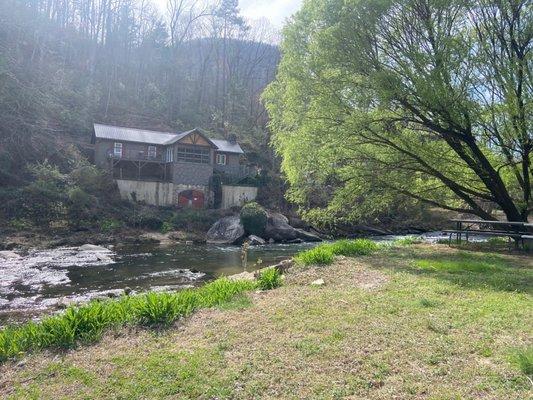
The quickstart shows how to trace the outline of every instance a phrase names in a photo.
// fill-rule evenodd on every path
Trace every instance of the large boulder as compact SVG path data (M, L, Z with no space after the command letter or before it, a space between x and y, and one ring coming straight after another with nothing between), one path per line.
M306 242L318 242L323 240L318 236L312 233L306 231L302 229L296 229L297 234L299 239L301 239Z
M269 213L267 224L265 230L264 239L273 240L277 242L296 243L301 241L312 242L321 241L322 239L316 235L301 229L297 229L289 224L289 220L287 217L279 213Z
M241 241L245 234L245 230L241 223L239 216L228 216L219 220L211 227L207 233L206 238L207 243L220 244L236 244Z
M287 217L279 213L270 213L268 217L267 223L264 236L266 238L275 240L277 242L284 242L296 239L298 238L298 233L297 235L296 229L289 225Z

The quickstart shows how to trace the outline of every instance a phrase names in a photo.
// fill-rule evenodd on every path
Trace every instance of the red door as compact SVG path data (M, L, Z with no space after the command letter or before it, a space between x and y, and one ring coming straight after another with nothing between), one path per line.
M194 190L187 190L179 193L178 198L178 206L186 208L192 208L199 209L204 207L204 194L202 191Z

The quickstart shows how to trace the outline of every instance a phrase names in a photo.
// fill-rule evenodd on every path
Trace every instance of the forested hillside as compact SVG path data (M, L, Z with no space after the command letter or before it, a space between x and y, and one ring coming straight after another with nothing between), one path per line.
M273 79L279 58L278 49L272 43L272 34L267 26L251 26L240 17L237 1L228 0L204 3L196 0L169 0L166 11L157 10L149 1L133 0L15 0L0 3L0 171L0 183L3 187L24 185L31 175L28 165L46 160L66 168L72 157L72 143L83 152L89 142L93 121L156 129L186 130L198 126L220 136L235 132L246 148L250 161L257 162L268 169L273 167L266 128L266 113L259 100L262 90Z

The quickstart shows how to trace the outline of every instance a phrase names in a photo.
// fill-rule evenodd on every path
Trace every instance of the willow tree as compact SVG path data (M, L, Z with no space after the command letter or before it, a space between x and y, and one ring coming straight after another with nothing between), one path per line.
M308 0L283 31L282 56L277 78L264 94L271 121L275 148L283 158L282 167L291 186L289 197L303 207L319 213L345 213L356 216L390 206L403 197L451 210L474 214L485 219L495 219L493 210L500 209L509 221L526 221L532 208L532 95L531 46L533 31L533 4L525 0ZM327 206L312 210L321 201L314 201L318 195Z

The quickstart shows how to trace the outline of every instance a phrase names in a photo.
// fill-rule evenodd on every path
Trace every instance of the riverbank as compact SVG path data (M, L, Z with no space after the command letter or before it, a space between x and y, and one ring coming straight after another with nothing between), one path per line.
M1 251L0 258L10 255L15 258L0 259L0 326L23 321L63 309L70 304L83 304L92 299L103 299L120 296L125 293L143 293L149 291L168 291L200 286L221 276L229 276L243 271L240 247L227 245L189 244L174 242L163 245L159 242L130 244L103 247L97 246L58 247L44 250L35 249L25 252ZM312 242L299 244L271 244L249 247L246 270L251 271L277 263L313 246Z
M173 396L181 398L333 398L344 397L381 399L396 398L526 398L532 387L526 373L531 374L532 362L531 338L533 259L522 255L501 255L451 249L443 245L403 245L359 257L337 257L331 265L292 268L281 288L240 297L228 306L200 311L169 329L156 332L139 328L123 329L106 334L98 344L66 352L52 352L32 355L0 367L0 395L15 398L110 398L157 398Z

